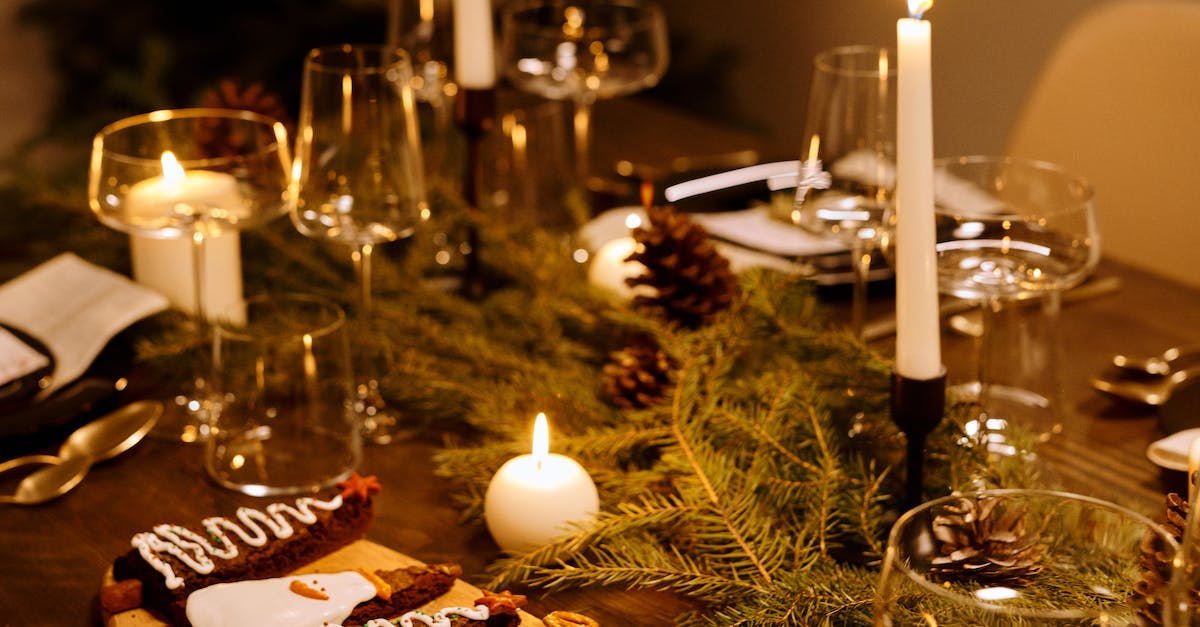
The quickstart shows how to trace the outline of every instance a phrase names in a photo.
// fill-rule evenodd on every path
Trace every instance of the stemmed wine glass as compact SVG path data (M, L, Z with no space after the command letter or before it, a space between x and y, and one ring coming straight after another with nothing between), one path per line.
M310 50L305 62L293 179L291 216L295 225L305 236L336 241L353 247L352 256L360 289L359 332L366 334L368 352L355 355L356 407L362 419L365 437L376 443L385 444L404 433L397 416L387 406L379 388L380 361L387 362L389 355L369 338L379 338L374 322L371 283L372 253L376 245L410 236L428 211L424 195L422 156L410 60L404 50L380 45L340 45Z
M1141 514L1101 499L1049 490L1004 489L944 497L927 502L903 514L891 527L874 604L874 624L883 627L943 625L1022 625L1039 626L1144 624L1135 616L1140 609L1130 602L1142 579L1141 562L1145 542L1157 550L1157 558L1170 565L1177 547L1175 539L1161 526ZM1164 603L1165 590L1148 595L1146 602L1151 605Z
M1020 301L1048 298L1045 342L1057 343L1053 329L1060 292L1083 281L1096 267L1100 254L1092 186L1053 164L1007 157L969 156L937 161L935 171L938 278L941 293L980 302L983 316L978 361L978 419L967 427L991 454L1010 455L1018 452L1004 432L1010 422L1058 408L1047 398L1022 389L1000 385L998 374L1005 368L1021 367L1024 356L1010 356L1014 364L998 363L1000 347L995 325L998 313ZM1041 372L1039 376L1054 382L1055 372ZM1056 346L1037 347L1054 355ZM1047 368L1056 367L1051 359Z
M189 239L191 246L194 299L193 321L199 346L206 346L210 335L205 271L206 242L213 237L257 226L285 212L291 160L284 124L254 112L225 109L198 108L158 111L126 118L104 127L94 139L89 172L89 206L103 224L123 232L160 239ZM190 389L176 397L184 401L165 404L172 409L158 422L157 434L188 442L202 442L210 435L213 399L207 382L211 379L211 353L200 350Z
M656 84L665 72L669 61L666 21L661 8L647 0L520 0L506 5L502 14L501 37L501 62L507 77L519 88L550 99L569 100L575 104L574 131L577 175L586 192L590 171L591 110L596 100L624 96Z
M868 277L872 254L879 240L884 213L892 201L895 175L896 86L894 53L886 49L864 46L848 46L831 49L816 55L803 136L797 190L791 218L794 223L815 234L838 239L848 247L854 275L851 326L856 336L862 336Z

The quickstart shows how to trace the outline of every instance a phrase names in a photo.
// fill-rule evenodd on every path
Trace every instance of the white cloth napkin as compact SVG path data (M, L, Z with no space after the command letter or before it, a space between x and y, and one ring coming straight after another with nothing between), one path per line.
M10 281L0 287L0 321L35 337L47 346L56 361L49 387L42 393L49 394L83 374L106 344L119 332L138 320L166 309L169 303L165 297L123 276L85 261L72 253L63 253ZM0 338L0 385L44 366L15 366L29 362L29 352L38 353L12 336L19 346Z

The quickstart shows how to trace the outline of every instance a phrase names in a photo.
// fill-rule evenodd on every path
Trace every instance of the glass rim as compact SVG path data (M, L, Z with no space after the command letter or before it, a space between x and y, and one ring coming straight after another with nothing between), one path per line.
M502 8L502 21L506 29L514 29L524 32L547 31L553 33L555 37L562 35L562 27L558 24L536 24L514 23L516 14L557 6L579 6L588 0L570 5L554 0L518 0L507 4ZM635 28L642 29L660 19L663 14L662 8L655 2L651 0L603 0L603 4L635 10L644 12L632 21ZM585 32L592 28L605 29L604 25L588 27L585 20Z
M934 172L948 169L952 166L994 166L1010 167L1015 166L1025 168L1042 173L1053 174L1078 190L1078 194L1072 194L1071 202L1056 208L1047 208L1035 212L1042 215L1054 215L1076 210L1084 206L1092 205L1095 200L1095 189L1088 179L1070 171L1060 164L1043 160L1005 155L960 155L933 159ZM943 211L940 205L935 205L936 213L944 215L961 215L968 218L973 215L952 211ZM1028 213L1014 212L987 214L994 218L1024 215Z
M344 326L346 321L345 309L332 300L311 294L297 293L285 293L283 294L259 294L245 299L244 304L248 310L252 304L269 303L278 307L279 301L298 302L314 305L334 315L332 320L323 324L312 324L310 328L303 332L289 331L265 334L248 332L245 328L249 325L233 326L227 319L220 319L213 324L214 332L225 338L240 342L256 342L265 340L298 339L306 337L317 339L331 335Z
M903 576L934 595L970 607L987 611L1000 612L1018 618L1061 619L1087 618L1095 615L1095 611L1075 609L1043 609L1006 606L982 601L976 597L954 592L936 583L912 569L906 562L898 559L889 559L887 555L897 543L899 531L920 513L928 511L934 507L966 498L979 498L985 496L1016 496L1049 497L1095 505L1138 522L1163 540L1177 552L1179 548L1178 543L1161 525L1145 515L1121 505L1099 498L1060 490L1025 488L1007 488L1003 489L989 489L948 495L925 502L904 512L893 524L888 536L885 552L883 568L893 567Z
M813 57L813 69L819 72L839 76L857 78L879 78L896 79L896 52L893 48L861 44L832 47L819 52ZM875 60L874 70L868 63L861 68L849 68L838 65L832 61L839 58L861 58L865 60ZM881 52L887 60L886 67L890 70L885 75L880 72L878 61Z
M317 71L325 73L363 75L383 74L392 69L400 67L411 71L411 57L404 48L382 44L342 43L313 47L305 56L305 71ZM369 51L378 55L378 63L358 63L352 64L331 62L336 55L348 55L356 50ZM387 60L387 55L394 55L393 59Z
M151 124L159 124L172 121L202 118L214 118L245 121L270 128L275 135L276 143L266 145L255 151L242 154L200 158L178 158L179 165L192 169L208 167L228 163L247 154L268 154L275 150L288 151L288 139L285 124L274 118L251 110L212 107L193 107L195 108L162 109L126 117L105 125L94 137L93 150L97 155L103 154L114 160L125 163L154 167L161 166L161 157L141 157L110 148L105 139L136 127Z

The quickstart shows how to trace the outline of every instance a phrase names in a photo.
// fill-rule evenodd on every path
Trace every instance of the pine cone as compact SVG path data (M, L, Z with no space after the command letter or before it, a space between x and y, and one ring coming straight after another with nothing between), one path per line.
M652 339L646 339L626 348L610 354L610 362L604 366L602 372L606 393L613 404L626 409L644 408L662 401L671 382L672 363L668 355L656 345Z
M220 81L217 87L206 92L203 97L203 106L211 108L246 110L265 115L283 123L291 134L293 126L287 109L277 95L269 91L259 82L252 83L243 90L237 80L225 79ZM214 157L236 155L243 151L238 148L250 139L237 136L219 122L211 126L202 128L198 133L197 141L204 153Z
M1002 497L986 497L978 499L960 498L958 506L948 506L935 516L932 525L933 536L940 542L939 553L931 562L931 573L944 579L967 577L983 582L1017 585L1026 583L1040 572L1047 546L1039 542L1037 533L1026 533L1024 521L1025 507L1021 505L1005 510Z
M1161 543L1155 535L1147 535L1140 544L1141 554L1139 560L1142 576L1141 580L1136 584L1129 600L1130 605L1135 608L1141 625L1162 625L1162 598L1172 575L1172 559L1163 553ZM1170 493L1166 497L1165 520L1162 525L1178 542L1182 542L1186 521L1189 511L1189 504L1176 493ZM1200 590L1193 589L1191 592L1193 605L1200 603Z
M713 316L731 306L737 287L737 280L730 268L728 260L719 254L703 228L691 222L687 215L668 207L648 207L649 227L634 229L634 238L642 245L626 260L640 262L647 267L647 273L626 279L626 283L632 287L644 285L654 288L654 296L639 295L634 298L634 304L662 311L668 319L689 327L696 327L711 320Z

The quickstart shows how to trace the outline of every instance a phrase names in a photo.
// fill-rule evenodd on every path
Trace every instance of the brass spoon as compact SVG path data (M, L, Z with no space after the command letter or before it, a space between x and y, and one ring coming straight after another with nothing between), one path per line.
M1114 379L1097 378L1092 380L1092 385L1095 389L1122 399L1154 406L1159 406L1165 403L1175 389L1186 382L1200 378L1200 366L1186 369L1173 371L1170 375L1152 380Z
M89 456L96 463L110 459L134 446L153 428L163 411L162 403L156 401L142 400L125 405L98 419L82 426L70 435L58 451L58 457Z
M70 490L83 479L92 464L92 460L86 456L72 457L64 459L46 455L36 455L13 459L0 466L0 473L22 466L32 464L50 464L47 468L33 472L24 478L18 485L14 495L0 495L0 504L11 503L23 505L35 505L54 499Z
M0 504L9 503L24 505L35 505L54 499L70 490L84 478L92 464L109 459L127 450L136 444L153 428L163 411L162 404L156 401L139 401L122 407L76 430L61 447L58 456L46 455L31 455L10 460L0 465L0 474L28 465L48 463L48 467L31 473L20 482L13 495L0 495Z
M1120 354L1113 356L1112 361L1115 366L1141 374L1160 375L1166 375L1172 372L1177 362L1186 360L1190 361L1200 355L1200 345L1188 345L1170 348L1157 355L1146 357L1137 357Z

